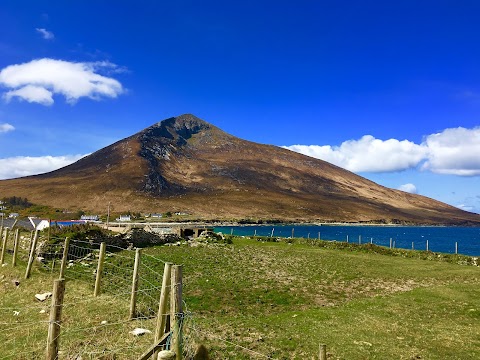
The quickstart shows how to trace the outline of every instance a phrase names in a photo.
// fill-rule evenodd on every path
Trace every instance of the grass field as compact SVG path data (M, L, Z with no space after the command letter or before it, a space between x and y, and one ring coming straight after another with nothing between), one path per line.
M186 333L188 338L209 347L212 359L317 359L319 344L327 344L328 359L480 359L480 268L467 263L472 259L460 256L383 249L376 247L335 244L316 246L300 240L293 242L263 242L252 239L234 238L232 244L211 244L207 246L161 246L144 249L144 253L184 266L184 298L187 310ZM122 317L128 306L128 296L124 299L106 294L94 301L80 300L89 299L92 283L81 277L67 282L67 303L75 305L65 321L90 329L104 319ZM16 269L6 266L0 269L1 308L35 308L35 317L42 305L31 302L32 292L51 287L52 274L36 269L31 279L23 280L17 289L10 284L13 278L22 276L25 268L21 265ZM79 350L82 336L91 341L100 341L99 349L124 346L112 359L131 359L154 340L150 334L136 340L123 334L137 325L122 323L119 329L112 325L111 332L99 327L99 340L89 334L71 334L62 339L63 359ZM33 326L28 336L29 346L44 347L46 337L41 323ZM6 344L23 349L22 334L0 332L0 337L8 337ZM141 320L138 324L153 330L153 320Z

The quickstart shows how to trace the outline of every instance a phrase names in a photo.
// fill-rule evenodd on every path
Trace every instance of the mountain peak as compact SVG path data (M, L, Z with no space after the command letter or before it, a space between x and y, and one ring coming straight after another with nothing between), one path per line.
M221 130L192 114L182 114L182 115L165 119L145 129L136 135L143 140L147 138L164 138L178 142L183 143L194 135L204 131L214 130L217 132L221 132Z

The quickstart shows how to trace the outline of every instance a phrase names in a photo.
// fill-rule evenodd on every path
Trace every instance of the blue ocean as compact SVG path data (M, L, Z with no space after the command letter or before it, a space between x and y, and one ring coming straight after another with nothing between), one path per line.
M480 256L480 227L451 227L429 226L352 226L330 225L315 226L305 225L264 225L260 226L247 226L217 227L214 231L242 236L269 236L288 237L294 236L300 238L313 238L330 241L348 241L354 243L373 243L377 245L389 247L391 242L397 248L421 250L426 250L428 245L428 250L435 252L450 253L455 253L457 247L459 254L474 256Z

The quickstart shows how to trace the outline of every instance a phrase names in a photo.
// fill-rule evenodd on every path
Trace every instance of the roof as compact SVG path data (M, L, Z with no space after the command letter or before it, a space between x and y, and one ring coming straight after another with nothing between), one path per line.
M33 230L34 228L31 222L27 219L19 219L16 225L15 225L17 228L20 227L30 230ZM11 229L16 219L10 218L5 218L3 221L3 226Z

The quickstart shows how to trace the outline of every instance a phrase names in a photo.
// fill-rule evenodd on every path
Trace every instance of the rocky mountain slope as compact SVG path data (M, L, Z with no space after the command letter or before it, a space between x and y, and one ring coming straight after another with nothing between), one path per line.
M105 213L109 201L115 211L140 211L151 212L182 211L204 219L272 219L310 221L368 221L462 224L480 223L480 216L425 197L386 188L329 163L274 146L258 144L237 138L192 115L187 114L164 120L138 133L102 149L66 167L46 174L0 181L0 195L27 197L30 201L60 208L82 209L98 213Z

